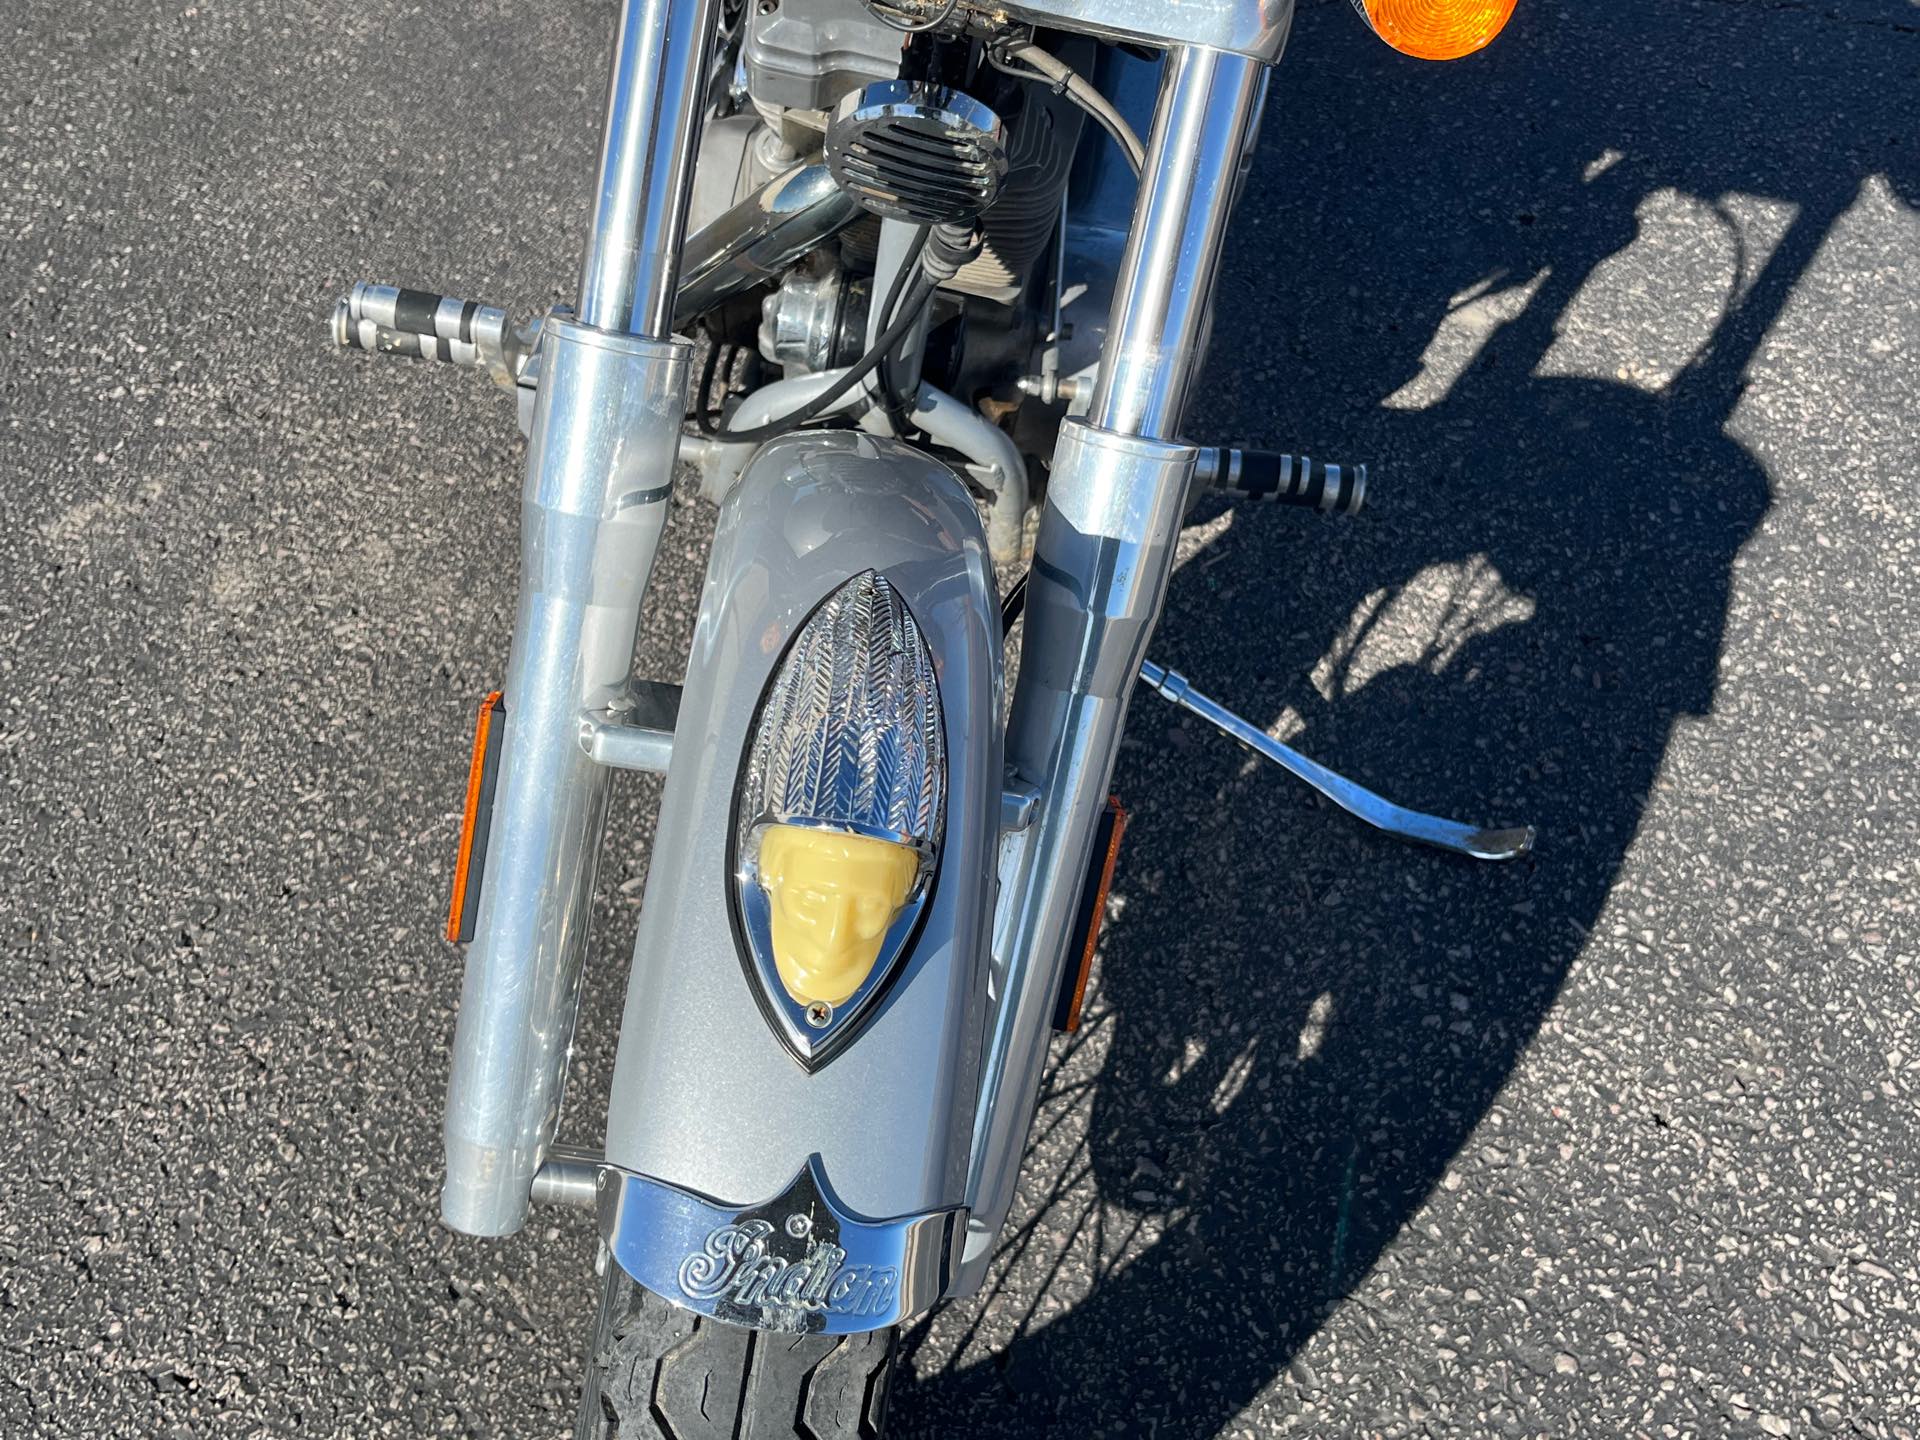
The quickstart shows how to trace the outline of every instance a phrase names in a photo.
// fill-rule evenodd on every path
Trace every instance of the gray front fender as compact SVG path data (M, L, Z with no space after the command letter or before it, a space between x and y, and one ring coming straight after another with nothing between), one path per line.
M805 1329L877 1329L936 1299L948 1266L927 1264L925 1234L949 1234L964 1197L986 990L1001 780L1002 655L997 593L980 520L967 490L948 468L897 442L837 431L782 437L761 450L722 508L706 579L642 910L612 1087L601 1207L602 1233L631 1274L677 1303L743 1322ZM738 776L759 702L796 628L844 581L876 569L905 599L933 655L948 742L947 830L925 925L857 1037L815 1072L798 1065L760 1011L729 918L728 844ZM883 1244L915 1248L916 1280L902 1268L884 1305L869 1274L840 1313L823 1297L863 1263L855 1237L898 1221ZM787 1274L789 1298L814 1284L822 1303L797 1308L747 1303L719 1272L754 1265L765 1281L748 1300L767 1300ZM805 1207L813 1218L784 1226L782 1205Z

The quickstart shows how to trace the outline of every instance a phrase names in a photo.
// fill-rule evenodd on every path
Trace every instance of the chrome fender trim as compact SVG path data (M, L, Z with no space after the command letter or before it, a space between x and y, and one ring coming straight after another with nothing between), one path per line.
M614 1259L639 1283L682 1308L725 1322L771 1331L844 1335L888 1328L929 1308L944 1293L958 1260L966 1212L957 1208L879 1222L858 1216L837 1199L816 1153L779 1194L759 1204L733 1208L648 1177L603 1167L598 1176L598 1228Z

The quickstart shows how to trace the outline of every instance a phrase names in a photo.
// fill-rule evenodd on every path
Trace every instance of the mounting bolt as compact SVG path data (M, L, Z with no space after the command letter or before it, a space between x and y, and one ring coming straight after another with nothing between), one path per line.
M1023 394L1049 405L1060 402L1072 403L1079 397L1081 386L1077 377L1060 378L1056 375L1050 374L1023 376L1017 382L1017 387Z

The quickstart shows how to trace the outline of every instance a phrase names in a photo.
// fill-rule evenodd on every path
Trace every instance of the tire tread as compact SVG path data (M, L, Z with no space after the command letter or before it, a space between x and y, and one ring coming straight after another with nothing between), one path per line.
M881 1440L898 1337L895 1329L847 1336L796 1335L747 1329L698 1316L650 1293L610 1261L589 1355L576 1440Z

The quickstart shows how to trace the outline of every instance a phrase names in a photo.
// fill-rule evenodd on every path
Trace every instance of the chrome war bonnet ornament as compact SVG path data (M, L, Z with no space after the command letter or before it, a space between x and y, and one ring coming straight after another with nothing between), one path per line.
M944 819L946 764L942 712L932 656L905 602L882 575L869 570L844 583L801 625L770 683L752 731L737 807L730 864L734 909L748 974L770 1024L802 1067L815 1070L850 1039L890 981L918 926L937 870Z

